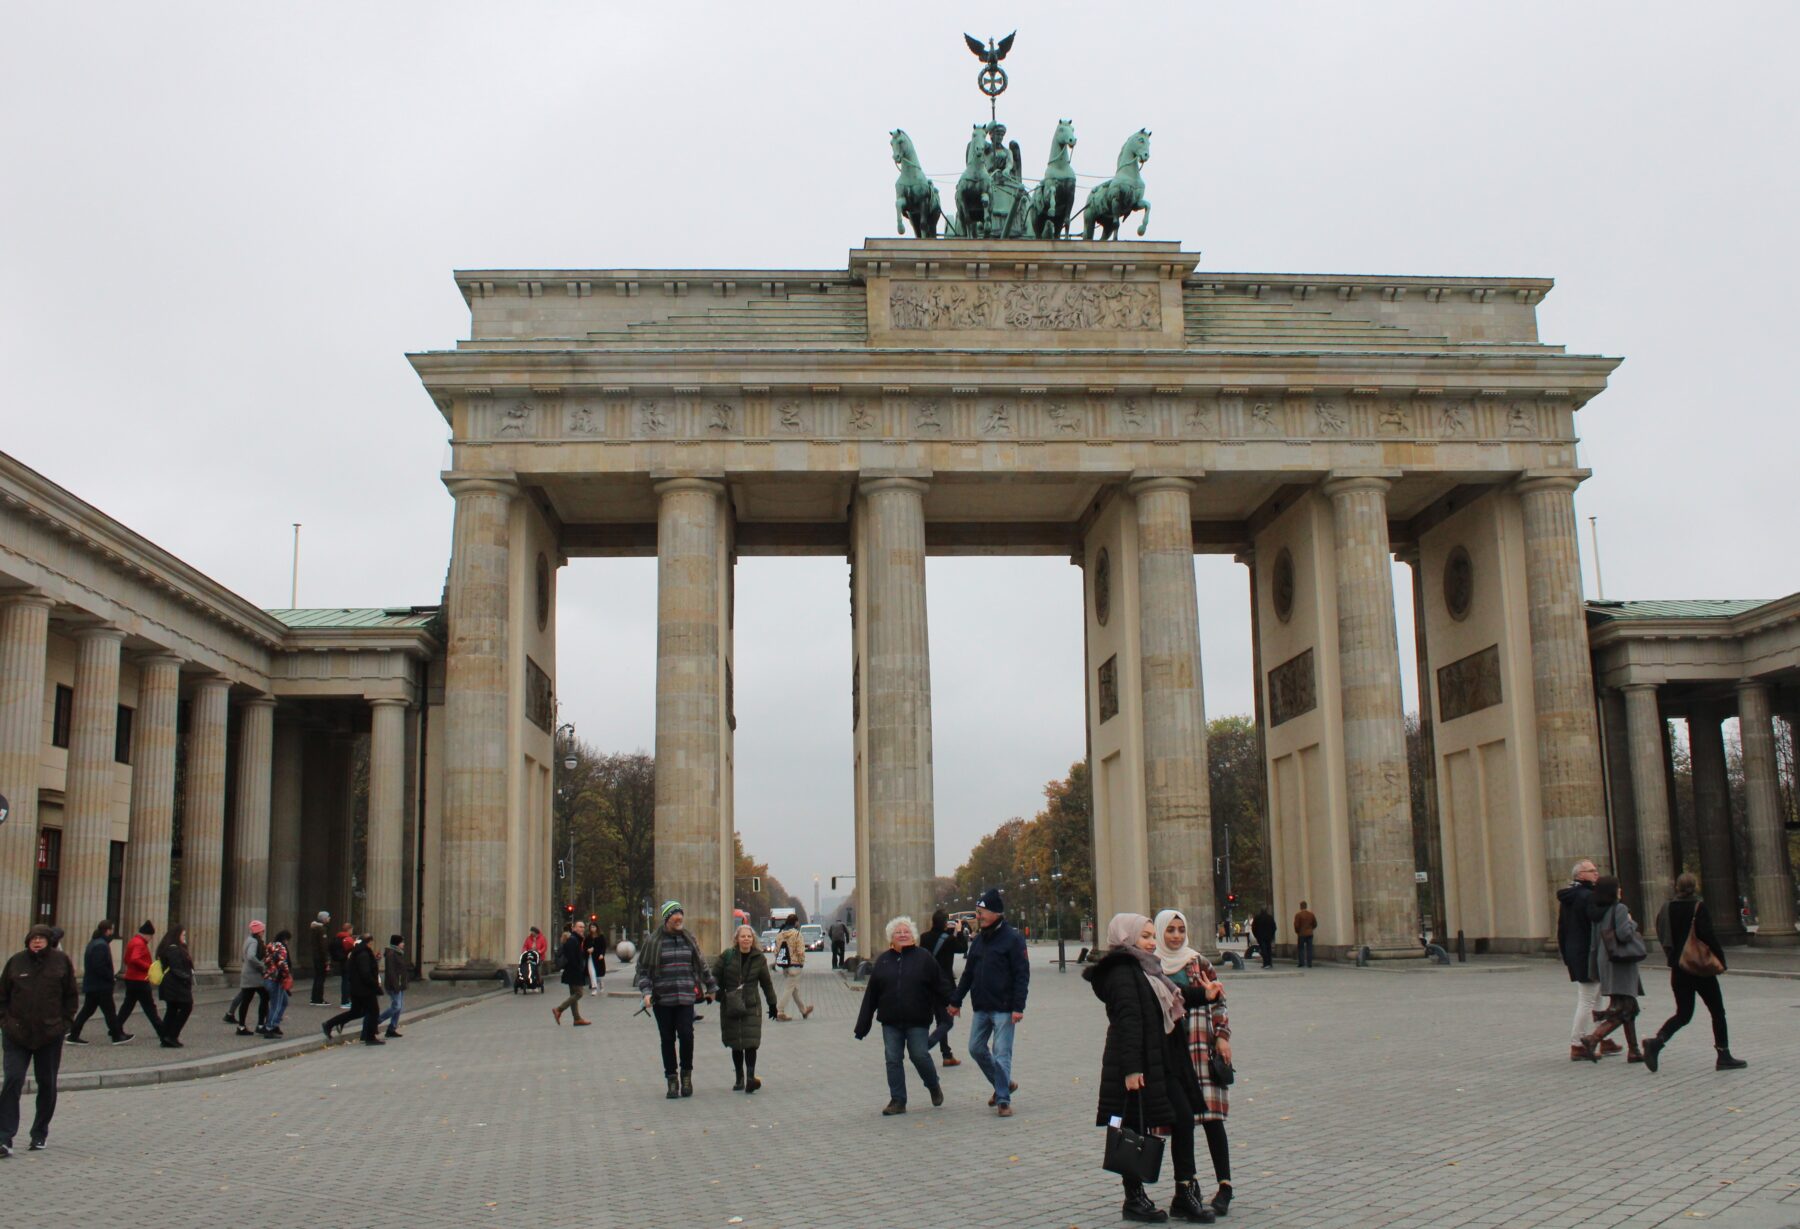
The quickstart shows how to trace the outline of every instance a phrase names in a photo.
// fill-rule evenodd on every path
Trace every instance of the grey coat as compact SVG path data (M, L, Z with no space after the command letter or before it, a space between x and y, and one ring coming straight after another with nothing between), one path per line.
M1639 929L1624 903L1615 903L1592 927L1589 959L1591 979L1599 983L1601 993L1609 996L1622 995L1638 998L1644 994L1638 966L1640 962L1616 962L1610 959L1602 930L1611 927L1617 941L1624 942L1631 936L1639 934Z
M238 989L264 989L265 981L262 958L258 953L259 945L256 935L247 935L242 951L242 963Z

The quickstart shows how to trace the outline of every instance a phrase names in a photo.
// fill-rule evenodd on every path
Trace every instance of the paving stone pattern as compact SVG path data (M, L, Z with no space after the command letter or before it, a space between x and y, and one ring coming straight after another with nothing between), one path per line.
M1091 1125L1104 1013L1077 975L1045 967L1039 954L1030 1010L1018 1033L1016 1117L996 1120L972 1062L944 1074L949 1103L936 1111L915 1085L908 1115L886 1119L880 1038L851 1039L858 998L824 968L807 973L816 1012L810 1021L766 1025L760 1094L734 1094L713 1008L700 1028L695 1098L664 1100L654 1025L625 998L594 999L597 1028L553 1025L547 998L499 996L418 1024L386 1048L336 1047L228 1076L155 1087L68 1093L46 1152L0 1161L0 1186L16 1224L215 1224L284 1207L308 1226L628 1226L863 1227L1086 1226L1118 1224L1116 1181L1099 1169L1102 1134ZM1704 1015L1670 1047L1657 1077L1612 1058L1595 1068L1566 1059L1571 988L1553 963L1530 961L1406 973L1322 967L1304 974L1228 976L1240 1078L1230 1121L1238 1195L1228 1226L1800 1225L1800 981L1726 979L1736 1049L1753 1064L1745 1073L1715 1073ZM1664 972L1646 968L1650 1027L1670 1008Z

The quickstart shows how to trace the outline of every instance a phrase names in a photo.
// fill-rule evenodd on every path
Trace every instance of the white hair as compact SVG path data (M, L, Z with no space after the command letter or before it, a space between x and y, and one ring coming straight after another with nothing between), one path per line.
M903 925L911 930L915 937L919 933L915 922L910 916L902 915L889 920L885 928L885 940L891 947L896 931Z
M1577 861L1573 866L1571 872L1571 879L1578 878L1585 866L1593 865L1593 860L1589 858L1584 858Z

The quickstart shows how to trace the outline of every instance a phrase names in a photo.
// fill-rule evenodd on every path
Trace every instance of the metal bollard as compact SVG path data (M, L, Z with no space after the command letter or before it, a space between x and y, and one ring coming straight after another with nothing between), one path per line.
M1466 963L1467 958L1464 932L1459 928L1456 939L1457 961L1460 963Z

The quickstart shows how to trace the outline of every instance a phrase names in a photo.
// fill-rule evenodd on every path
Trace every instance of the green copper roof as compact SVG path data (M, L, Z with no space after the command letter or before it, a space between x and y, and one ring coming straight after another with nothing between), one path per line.
M271 609L266 612L289 628L325 630L366 629L398 630L427 627L436 615L438 607L369 608L307 608Z
M1590 600L1587 604L1591 614L1602 619L1669 619L1686 620L1734 617L1766 604L1771 599L1697 599L1693 600L1656 600L1612 601Z

